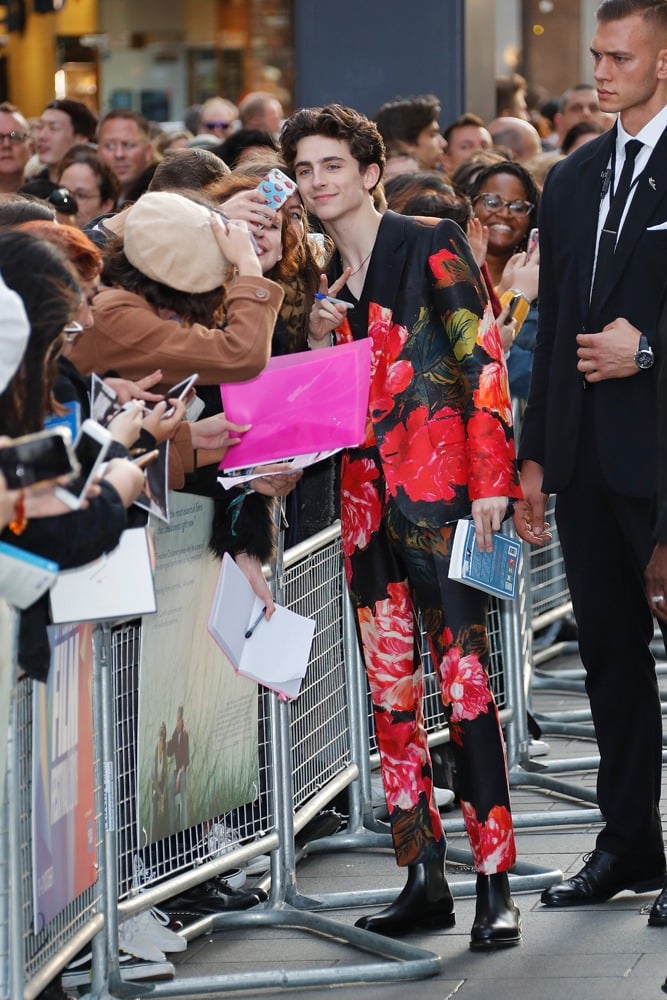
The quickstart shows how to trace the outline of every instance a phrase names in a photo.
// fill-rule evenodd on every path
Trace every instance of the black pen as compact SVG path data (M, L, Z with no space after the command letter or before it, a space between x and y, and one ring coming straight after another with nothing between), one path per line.
M264 616L267 609L265 606L260 613L257 618L244 634L246 639L250 638L253 634L258 625Z

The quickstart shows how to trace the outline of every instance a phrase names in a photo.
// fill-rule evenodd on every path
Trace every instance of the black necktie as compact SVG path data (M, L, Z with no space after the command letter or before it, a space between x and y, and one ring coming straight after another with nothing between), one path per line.
M644 144L638 140L632 139L625 144L625 159L617 188L611 200L608 212L601 231L591 297L590 312L592 314L604 284L605 277L614 254L619 229L624 210L632 187L632 182L636 157Z

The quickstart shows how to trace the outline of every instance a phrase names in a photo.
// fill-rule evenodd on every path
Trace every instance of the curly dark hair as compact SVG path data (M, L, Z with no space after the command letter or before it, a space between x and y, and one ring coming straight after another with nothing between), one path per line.
M53 408L52 391L57 371L57 358L61 344L63 329L76 313L83 296L73 270L63 255L56 247L30 233L8 230L0 234L0 270L7 286L17 292L23 302L30 325L30 334L24 356L17 370L0 398L0 431L13 437L42 430L47 415Z
M130 263L124 252L122 237L117 237L105 247L105 260L102 275L103 282L107 285L113 285L143 297L155 309L171 310L188 323L198 323L210 328L216 325L221 318L224 299L224 286L202 293L192 293L181 291L149 278Z
M374 116L379 131L386 143L399 141L411 144L416 143L420 133L440 117L441 107L438 97L432 94L404 98L398 98L382 105Z
M282 156L289 169L293 172L298 142L303 138L319 135L347 142L352 156L358 161L361 173L372 164L378 164L382 176L386 160L384 143L375 123L356 110L336 104L332 104L322 108L305 108L294 113L285 123L280 135L280 144Z

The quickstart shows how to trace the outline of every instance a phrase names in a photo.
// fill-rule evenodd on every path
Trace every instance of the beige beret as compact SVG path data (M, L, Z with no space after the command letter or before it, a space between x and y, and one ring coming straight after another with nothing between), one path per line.
M130 263L148 277L174 289L195 293L209 292L222 285L230 271L230 264L223 255L214 236L210 222L211 209L174 192L148 192L124 213L123 240L124 252Z

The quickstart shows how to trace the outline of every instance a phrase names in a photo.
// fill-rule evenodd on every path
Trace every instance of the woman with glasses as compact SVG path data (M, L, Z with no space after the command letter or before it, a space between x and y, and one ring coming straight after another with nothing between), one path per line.
M476 218L481 222L487 236L486 263L493 285L502 305L512 302L517 309L514 313L514 322L500 328L506 355L512 397L526 399L528 393L537 323L536 301L539 272L539 251L535 250L530 256L526 253L530 231L537 225L539 190L530 172L521 165L511 161L503 161L486 167L476 175L468 191Z
M488 230L488 240L486 260L495 287L501 286L505 266L513 255L526 249L529 230L536 226L539 191L530 173L518 163L506 161L484 168L475 178L468 193L476 216Z
M115 211L120 191L120 187L117 177L110 167L98 157L95 147L85 144L80 144L71 148L59 164L57 170L57 181L59 188L67 189L75 204L75 212L69 223L82 229L95 218Z

